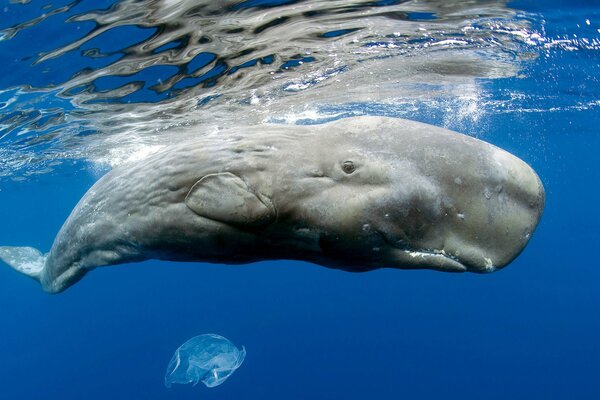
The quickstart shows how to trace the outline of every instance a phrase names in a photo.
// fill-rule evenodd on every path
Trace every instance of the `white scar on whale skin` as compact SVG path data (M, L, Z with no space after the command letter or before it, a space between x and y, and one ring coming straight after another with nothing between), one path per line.
M169 146L121 166L106 174L84 195L58 233L47 255L31 247L0 246L0 259L18 271L38 281L48 293L62 292L96 267L154 259L239 264L278 259L295 259L353 272L369 271L377 268L428 269L450 272L490 272L506 266L523 250L541 218L545 199L543 187L535 172L524 161L486 142L438 127L407 120L381 117L353 117L316 126L261 125L240 127Z

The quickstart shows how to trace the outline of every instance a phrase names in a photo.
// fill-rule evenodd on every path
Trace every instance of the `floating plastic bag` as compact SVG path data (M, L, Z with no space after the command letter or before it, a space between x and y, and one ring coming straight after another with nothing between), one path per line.
M208 387L214 387L223 383L242 363L246 355L245 347L240 350L226 338L215 334L204 334L192 338L178 348L169 363L165 377L165 385L170 388L172 383L181 384L193 383L194 387L200 380Z

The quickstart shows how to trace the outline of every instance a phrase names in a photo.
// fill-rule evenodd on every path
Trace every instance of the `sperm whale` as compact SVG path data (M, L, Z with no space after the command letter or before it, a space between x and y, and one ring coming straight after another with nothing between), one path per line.
M72 211L47 254L30 247L0 247L0 259L18 271L37 280L45 291L55 293L65 290L94 268L151 259L241 264L270 259L297 259L357 273L378 268L429 269L453 272L490 272L508 265L524 248L539 222L546 198L539 178L529 165L502 149L472 137L430 125L402 119L379 117L352 117L320 125L300 126L264 125L237 128L218 137L206 136L168 147L141 160L113 169L91 187Z

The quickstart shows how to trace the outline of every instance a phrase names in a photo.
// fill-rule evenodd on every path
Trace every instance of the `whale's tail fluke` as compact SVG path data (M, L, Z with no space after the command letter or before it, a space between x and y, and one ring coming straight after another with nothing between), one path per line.
M45 264L47 256L43 254L37 249L30 247L20 247L0 246L0 260L1 260L19 272L28 276L38 281L40 280L40 276Z

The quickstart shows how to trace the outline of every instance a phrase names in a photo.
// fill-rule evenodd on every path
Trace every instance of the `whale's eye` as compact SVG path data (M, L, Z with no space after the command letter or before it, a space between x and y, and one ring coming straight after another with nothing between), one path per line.
M342 170L347 174L352 174L356 169L356 168L353 162L351 161L345 161L342 165Z

